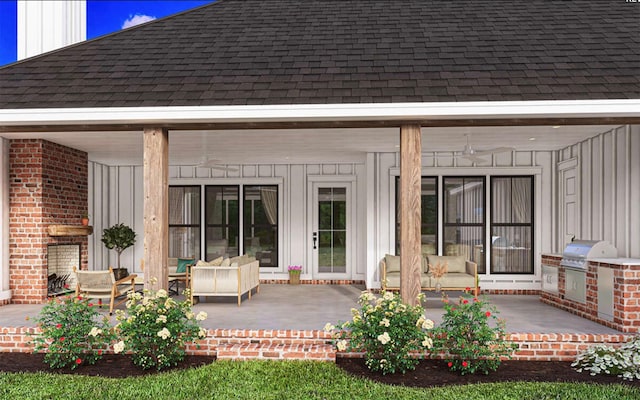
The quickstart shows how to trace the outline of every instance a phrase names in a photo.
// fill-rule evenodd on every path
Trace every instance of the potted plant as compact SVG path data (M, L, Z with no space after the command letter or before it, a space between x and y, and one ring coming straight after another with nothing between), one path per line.
M114 225L109 228L103 230L102 241L109 250L114 249L117 253L117 269L114 269L114 274L117 280L127 276L128 272L126 268L121 268L121 253L126 249L134 245L136 241L136 233L128 226L120 223Z
M88 226L89 224L89 214L85 212L81 216L81 224L84 226Z
M296 265L290 265L288 268L289 275L290 279L289 280L292 285L301 283L300 282L300 273L301 275L302 266Z

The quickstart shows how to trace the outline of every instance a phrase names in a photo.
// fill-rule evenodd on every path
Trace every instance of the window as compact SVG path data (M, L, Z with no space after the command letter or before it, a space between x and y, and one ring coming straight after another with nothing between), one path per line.
M182 257L184 258L199 257L200 253L200 239L201 235L200 216L200 186L171 186L169 189L169 257Z
M421 250L422 254L437 254L438 246L438 192L437 177L422 177L421 182L421 210L422 214L421 229ZM396 254L400 254L400 234L399 193L399 178L396 178Z
M485 179L481 177L443 177L443 186L444 226L443 235L444 255L463 255L468 259L477 263L479 273L485 273L484 256L485 216Z
M206 249L205 260L211 260L221 256L226 257L233 257L239 255L239 186L206 186L205 189L205 239Z
M264 185L260 186L244 186L243 191L243 233L244 253L254 257L259 260L261 267L277 267L278 262L278 186L274 185Z
M529 176L522 177L491 177L491 273L525 273L529 274L534 272L533 263L533 177Z

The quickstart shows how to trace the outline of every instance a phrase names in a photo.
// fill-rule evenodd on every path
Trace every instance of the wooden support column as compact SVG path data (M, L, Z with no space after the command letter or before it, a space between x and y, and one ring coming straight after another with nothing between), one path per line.
M421 248L421 138L420 125L414 124L408 124L400 126L400 202L399 206L400 214L400 292L403 302L414 306L418 303L417 298L422 289L420 279L422 263Z
M150 127L144 128L143 139L144 211L144 254L145 266L144 277L145 288L154 290L163 289L168 290L168 152L168 129ZM156 278L154 284L152 278Z

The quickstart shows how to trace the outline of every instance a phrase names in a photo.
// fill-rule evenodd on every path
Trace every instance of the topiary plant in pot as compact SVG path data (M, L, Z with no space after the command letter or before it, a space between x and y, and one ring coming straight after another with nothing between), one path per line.
M103 230L102 241L109 250L114 249L117 253L117 272L114 268L114 274L116 275L116 279L120 279L128 275L126 268L121 268L121 253L126 249L134 245L136 241L136 234L129 226L119 223Z

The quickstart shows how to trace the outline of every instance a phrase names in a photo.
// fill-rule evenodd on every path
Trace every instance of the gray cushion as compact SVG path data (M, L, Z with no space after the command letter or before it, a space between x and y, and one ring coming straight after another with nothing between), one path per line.
M447 273L466 273L466 261L465 256L443 256L427 255L428 263L434 266L439 263L448 265Z
M387 254L385 256L386 272L399 272L400 270L400 258L401 257Z

